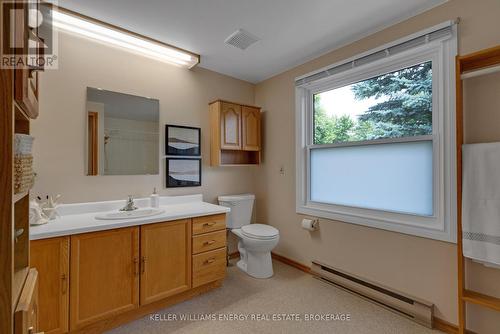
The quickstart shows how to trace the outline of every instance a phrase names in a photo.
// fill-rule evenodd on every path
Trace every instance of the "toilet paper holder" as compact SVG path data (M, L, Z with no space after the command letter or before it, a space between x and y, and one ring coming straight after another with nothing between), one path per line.
M301 227L306 230L311 231L315 231L319 229L319 219L317 218L309 219L311 218L304 218L301 223Z

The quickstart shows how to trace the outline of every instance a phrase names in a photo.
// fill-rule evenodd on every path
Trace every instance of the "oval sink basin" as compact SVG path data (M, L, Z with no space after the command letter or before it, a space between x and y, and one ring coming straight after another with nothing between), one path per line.
M114 220L129 219L140 218L157 215L163 213L164 210L152 208L145 208L143 209L139 209L132 211L123 211L103 213L96 216L95 218L99 220Z

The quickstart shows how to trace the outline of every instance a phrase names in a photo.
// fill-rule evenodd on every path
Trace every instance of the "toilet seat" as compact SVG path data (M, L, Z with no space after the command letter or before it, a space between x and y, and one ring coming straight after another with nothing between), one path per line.
M247 237L255 239L265 240L274 239L279 236L279 231L275 228L269 225L261 224L252 224L246 225L241 227L242 234Z

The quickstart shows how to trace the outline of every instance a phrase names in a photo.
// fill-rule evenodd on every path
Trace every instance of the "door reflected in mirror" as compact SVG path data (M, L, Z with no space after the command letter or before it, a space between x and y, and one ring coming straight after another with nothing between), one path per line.
M86 167L87 175L159 175L159 146L159 100L88 87L87 91L86 113L87 123L87 130Z

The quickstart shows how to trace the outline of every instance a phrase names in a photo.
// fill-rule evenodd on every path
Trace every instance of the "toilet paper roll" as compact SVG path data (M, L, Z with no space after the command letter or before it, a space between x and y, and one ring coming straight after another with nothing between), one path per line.
M318 224L317 220L307 219L303 219L301 223L302 228L309 231L313 231L317 230L318 226Z

